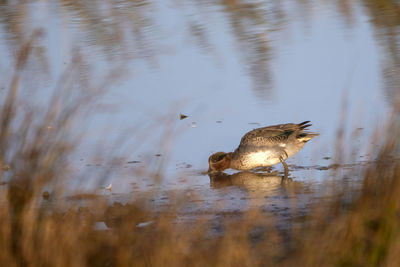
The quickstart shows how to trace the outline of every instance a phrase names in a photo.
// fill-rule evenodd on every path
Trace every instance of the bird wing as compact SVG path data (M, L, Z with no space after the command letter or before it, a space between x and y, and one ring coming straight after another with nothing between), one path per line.
M306 121L299 124L290 123L286 124L282 124L264 127L255 129L245 134L241 139L240 146L249 146L247 145L256 146L275 146L279 144L288 140L292 136L296 136L298 132L302 132L306 128L310 126L309 121Z
M264 128L261 128L250 131L241 138L240 146L251 145L258 146L275 145L278 143L286 141L289 137L294 131L271 129Z

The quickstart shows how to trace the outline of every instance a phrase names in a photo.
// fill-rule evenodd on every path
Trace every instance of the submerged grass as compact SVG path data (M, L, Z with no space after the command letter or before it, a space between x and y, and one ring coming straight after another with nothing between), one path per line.
M43 204L42 195L45 188L51 187L58 193L64 189L58 186L58 182L68 176L69 171L67 158L80 141L70 133L71 122L78 116L82 106L86 106L90 98L83 95L79 102L65 100L65 95L55 94L46 113L20 108L18 100L18 82L36 35L21 48L15 67L15 72L0 110L0 178L6 183L7 198L0 208L0 266L7 266L266 266L271 265L294 266L397 266L399 261L400 237L400 205L399 201L400 185L400 164L392 158L398 147L397 134L386 137L386 145L377 152L377 160L361 170L363 179L361 189L354 198L344 200L341 196L351 194L343 188L336 188L334 193L339 197L318 203L292 232L278 230L273 217L253 209L239 214L233 220L228 216L216 235L210 222L199 216L198 220L187 225L179 221L180 200L159 211L145 210L136 202L123 205L118 203L110 204L95 201L87 207L72 207L71 203L58 203L50 207ZM67 71L63 84L72 82L74 76ZM104 222L109 229L103 230L96 227L97 222ZM398 133L398 127L392 126L391 133ZM176 194L176 199L188 199ZM74 67L79 66L79 59Z

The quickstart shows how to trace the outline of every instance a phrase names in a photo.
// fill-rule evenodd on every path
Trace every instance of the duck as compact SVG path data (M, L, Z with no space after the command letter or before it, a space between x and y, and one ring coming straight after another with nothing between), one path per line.
M217 152L211 155L208 160L209 164L209 172L222 172L227 169L231 169L243 171L251 170L260 167L269 167L276 164L281 163L284 168L285 176L288 176L289 170L285 160L292 156L301 150L305 144L313 138L318 136L320 133L311 132L306 129L312 125L309 120L297 124L291 123L273 125L255 129L245 134L241 139L239 146L232 152Z

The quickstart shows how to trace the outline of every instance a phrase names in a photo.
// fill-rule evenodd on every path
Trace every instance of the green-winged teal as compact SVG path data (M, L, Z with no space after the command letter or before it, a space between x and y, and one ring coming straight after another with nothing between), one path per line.
M305 121L298 124L290 123L276 125L255 129L245 134L242 138L239 147L233 152L226 153L220 152L215 153L209 157L209 171L222 171L229 168L239 170L249 170L258 167L266 167L274 165L280 162L283 164L286 176L288 173L288 168L285 160L301 150L306 142L319 135L318 133L313 133L306 130L307 127L311 126L310 121Z

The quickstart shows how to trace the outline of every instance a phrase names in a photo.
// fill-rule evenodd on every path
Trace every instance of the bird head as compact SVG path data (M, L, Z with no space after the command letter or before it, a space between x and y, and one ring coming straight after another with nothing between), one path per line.
M213 154L209 157L208 163L209 161L209 171L217 171L219 172L224 171L224 170L229 168L230 166L231 159L232 153L218 152Z

